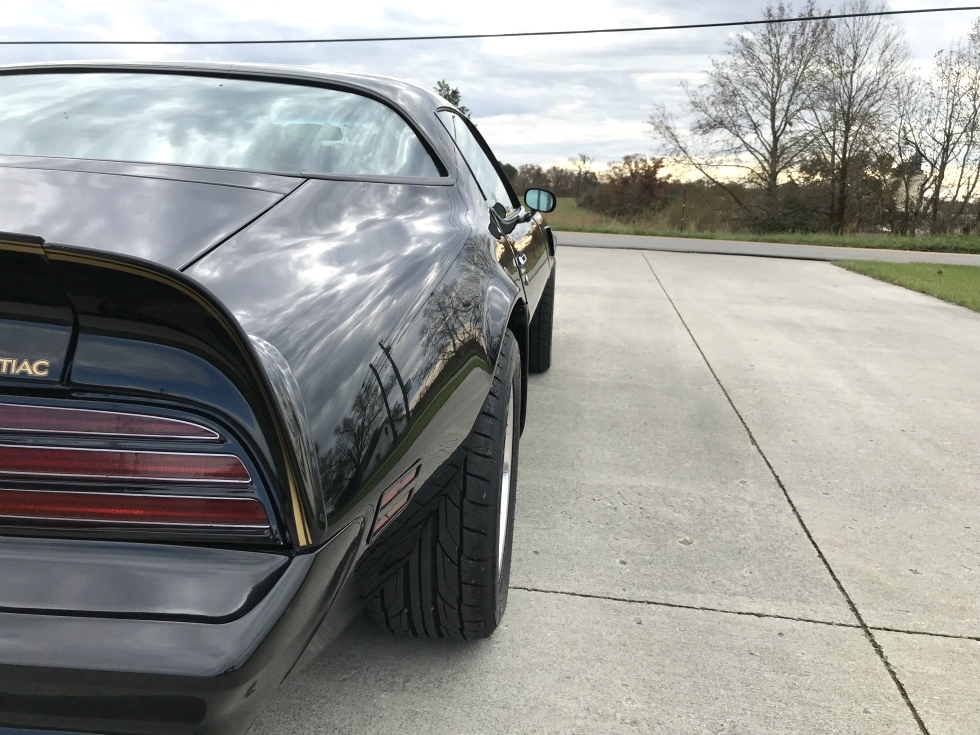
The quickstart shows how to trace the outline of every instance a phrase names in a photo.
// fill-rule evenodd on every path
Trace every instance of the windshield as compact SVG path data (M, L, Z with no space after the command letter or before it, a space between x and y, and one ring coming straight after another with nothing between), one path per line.
M437 177L440 173L418 137L398 113L373 99L347 91L274 82L170 74L128 73L50 73L0 76L0 154L211 166L276 172L370 176Z

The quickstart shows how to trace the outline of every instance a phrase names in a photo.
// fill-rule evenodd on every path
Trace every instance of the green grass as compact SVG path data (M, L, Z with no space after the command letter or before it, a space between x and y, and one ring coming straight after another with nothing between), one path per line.
M639 218L632 222L625 222L579 208L573 198L559 198L556 210L546 215L547 222L554 230L563 231L708 239L830 246L980 254L980 236L974 235L922 236L912 238L883 234L855 234L835 235L828 233L780 233L760 234L745 232L680 231L663 227L654 215Z
M876 279L923 293L980 312L980 267L974 266L921 263L890 263L866 261L843 261L835 261L835 265Z
M629 230L629 226L614 219L579 207L574 198L558 197L555 211L546 214L546 220L551 227L556 230L583 232L610 232L614 234L635 234L630 232L621 232L616 228Z

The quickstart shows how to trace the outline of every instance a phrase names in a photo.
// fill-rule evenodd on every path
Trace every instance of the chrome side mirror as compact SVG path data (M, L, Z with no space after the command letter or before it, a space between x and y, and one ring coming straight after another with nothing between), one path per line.
M530 188L525 193L525 204L531 210L545 213L553 211L556 206L556 198L553 193L543 189L535 188Z

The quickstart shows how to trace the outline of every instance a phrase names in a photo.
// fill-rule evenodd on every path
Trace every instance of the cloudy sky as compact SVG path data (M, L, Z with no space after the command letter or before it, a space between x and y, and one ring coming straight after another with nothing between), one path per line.
M721 54L734 29L725 29L538 38L286 46L22 47L2 45L2 41L71 39L140 40L347 37L582 29L746 20L760 16L766 0L596 0L580 5L550 0L497 0L493 4L414 0L410 3L379 0L126 0L5 0L0 20L0 63L93 58L160 59L198 59L311 65L397 76L430 88L441 78L460 88L462 100L501 160L517 165L527 163L555 164L584 152L604 163L634 152L651 153L656 148L643 123L655 102L679 109L683 100L681 80L697 84L713 56ZM914 59L925 66L936 51L966 32L980 10L895 19L905 28ZM890 0L891 10L979 6L978 0Z

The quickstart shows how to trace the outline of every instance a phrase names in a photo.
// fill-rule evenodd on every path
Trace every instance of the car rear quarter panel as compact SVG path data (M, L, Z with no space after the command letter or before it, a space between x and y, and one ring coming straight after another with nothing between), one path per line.
M371 511L383 489L416 462L421 462L420 485L454 450L472 427L489 387L501 335L519 290L499 265L500 247L454 186L309 180L269 213L190 268L188 274L205 285L231 310L246 331L276 349L298 390L299 413L311 436L328 528L326 534Z

